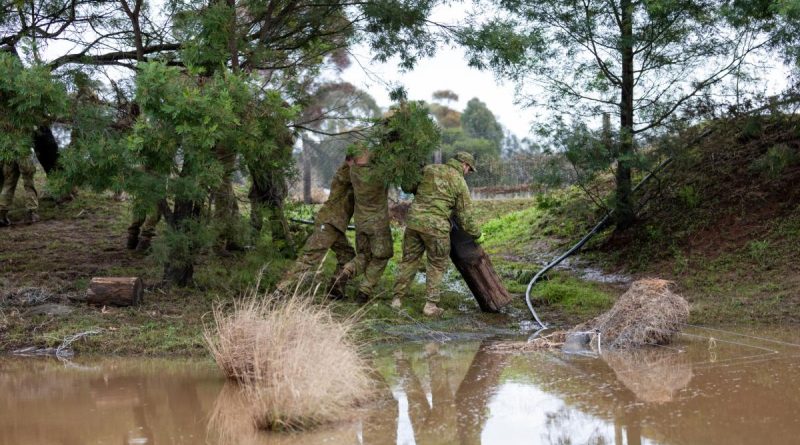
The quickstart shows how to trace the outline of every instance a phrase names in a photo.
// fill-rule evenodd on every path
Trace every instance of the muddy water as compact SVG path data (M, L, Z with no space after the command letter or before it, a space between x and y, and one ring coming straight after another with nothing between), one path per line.
M797 327L740 335L692 327L670 348L577 355L544 352L521 354L495 352L496 340L434 344L407 344L376 349L371 358L380 375L382 401L351 416L353 420L305 434L271 434L255 432L236 414L242 412L236 389L224 382L211 363L202 361L126 359L76 359L72 362L43 359L0 358L0 444L452 444L782 444L800 444L800 347L789 344L799 331Z

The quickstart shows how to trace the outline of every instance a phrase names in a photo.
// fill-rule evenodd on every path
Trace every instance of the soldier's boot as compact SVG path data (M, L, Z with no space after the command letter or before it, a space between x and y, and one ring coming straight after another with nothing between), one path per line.
M430 317L437 317L441 316L445 309L440 308L434 303L430 302L426 302L426 303L423 309L423 315Z
M40 221L40 218L38 214L35 210L28 210L26 218L26 222L30 224L36 223Z
M342 300L346 295L346 289L347 279L341 279L337 277L333 277L330 282L328 287L329 289L329 298L336 300Z
M356 303L362 305L367 303L371 300L371 296L363 291L359 291L357 294L356 299Z

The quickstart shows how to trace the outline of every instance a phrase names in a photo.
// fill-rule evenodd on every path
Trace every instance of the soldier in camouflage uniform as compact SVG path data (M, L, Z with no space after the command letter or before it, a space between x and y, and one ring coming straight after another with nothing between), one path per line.
M389 260L393 254L393 249L388 210L388 187L381 178L373 174L368 162L368 156L364 155L359 160L351 169L350 175L355 197L355 206L356 242L357 256L345 269L343 276L349 276L354 273L363 274L364 278L359 288L357 302L365 303L372 298L373 292L384 271Z
M134 215L131 223L127 230L128 236L126 245L128 249L143 252L147 252L150 248L152 243L152 239L155 235L156 231L156 227L161 218L161 212L156 206L146 212Z
M345 162L336 172L332 182L328 199L316 215L314 231L307 241L304 247L304 252L277 287L280 292L286 292L297 279L305 280L310 278L311 271L317 271L329 248L334 250L337 260L337 268L332 285L331 296L335 298L343 298L344 286L350 274L342 274L342 270L355 256L355 252L345 235L349 222L354 212L354 194L350 178L351 167L353 163L352 157L348 156Z
M403 256L395 283L392 307L398 308L416 274L422 254L426 253L428 261L426 271L427 301L423 311L426 316L439 316L444 311L436 305L440 298L440 285L448 264L450 248L450 216L454 218L456 222L463 230L477 239L481 234L472 214L471 200L465 177L470 171L475 171L474 157L467 152L458 152L455 157L444 164L428 165L424 167L422 180L417 187L415 197L408 214L403 242Z
M21 175L23 182L23 186L26 193L25 206L27 211L26 222L33 223L39 221L39 217L37 213L38 207L38 194L34 186L34 177L36 169L33 151L29 155L21 158L15 161L10 161L2 162L3 179L2 188L0 192L0 227L9 226L11 223L7 216L12 205L18 181Z

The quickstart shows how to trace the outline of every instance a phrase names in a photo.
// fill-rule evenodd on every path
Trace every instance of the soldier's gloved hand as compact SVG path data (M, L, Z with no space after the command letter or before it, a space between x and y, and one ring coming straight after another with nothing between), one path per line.
M481 235L474 240L476 244L480 245L484 243L485 239L485 236L482 232Z

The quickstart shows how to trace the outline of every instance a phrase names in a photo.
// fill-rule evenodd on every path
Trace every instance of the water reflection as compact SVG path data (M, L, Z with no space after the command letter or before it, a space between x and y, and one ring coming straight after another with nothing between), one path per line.
M538 444L741 444L759 442L774 444L796 443L800 428L800 347L718 337L713 341L686 337L673 349L649 349L630 352L605 352L597 358L546 352L525 354L496 353L490 340L481 343L413 344L379 348L373 356L378 400L351 413L347 421L305 433L283 434L259 432L248 420L249 405L236 386L226 384L209 361L178 360L105 359L82 362L86 366L69 367L50 359L0 359L0 444L268 444L272 445L317 444Z
M429 371L430 393L430 404L419 380L408 360L402 356L397 356L396 369L401 378L403 389L408 400L408 413L412 424L415 442L419 444L457 443L466 444L480 444L480 436L488 416L488 403L500 382L500 376L508 361L507 354L501 354L490 351L491 342L485 341L480 345L454 394L451 384L452 375L442 366L445 359L433 344L427 345L425 355Z
M678 391L686 387L693 377L692 366L687 354L668 349L654 347L630 350L605 351L601 357L614 372L618 380L634 394L639 401L651 403L662 403L672 401Z

